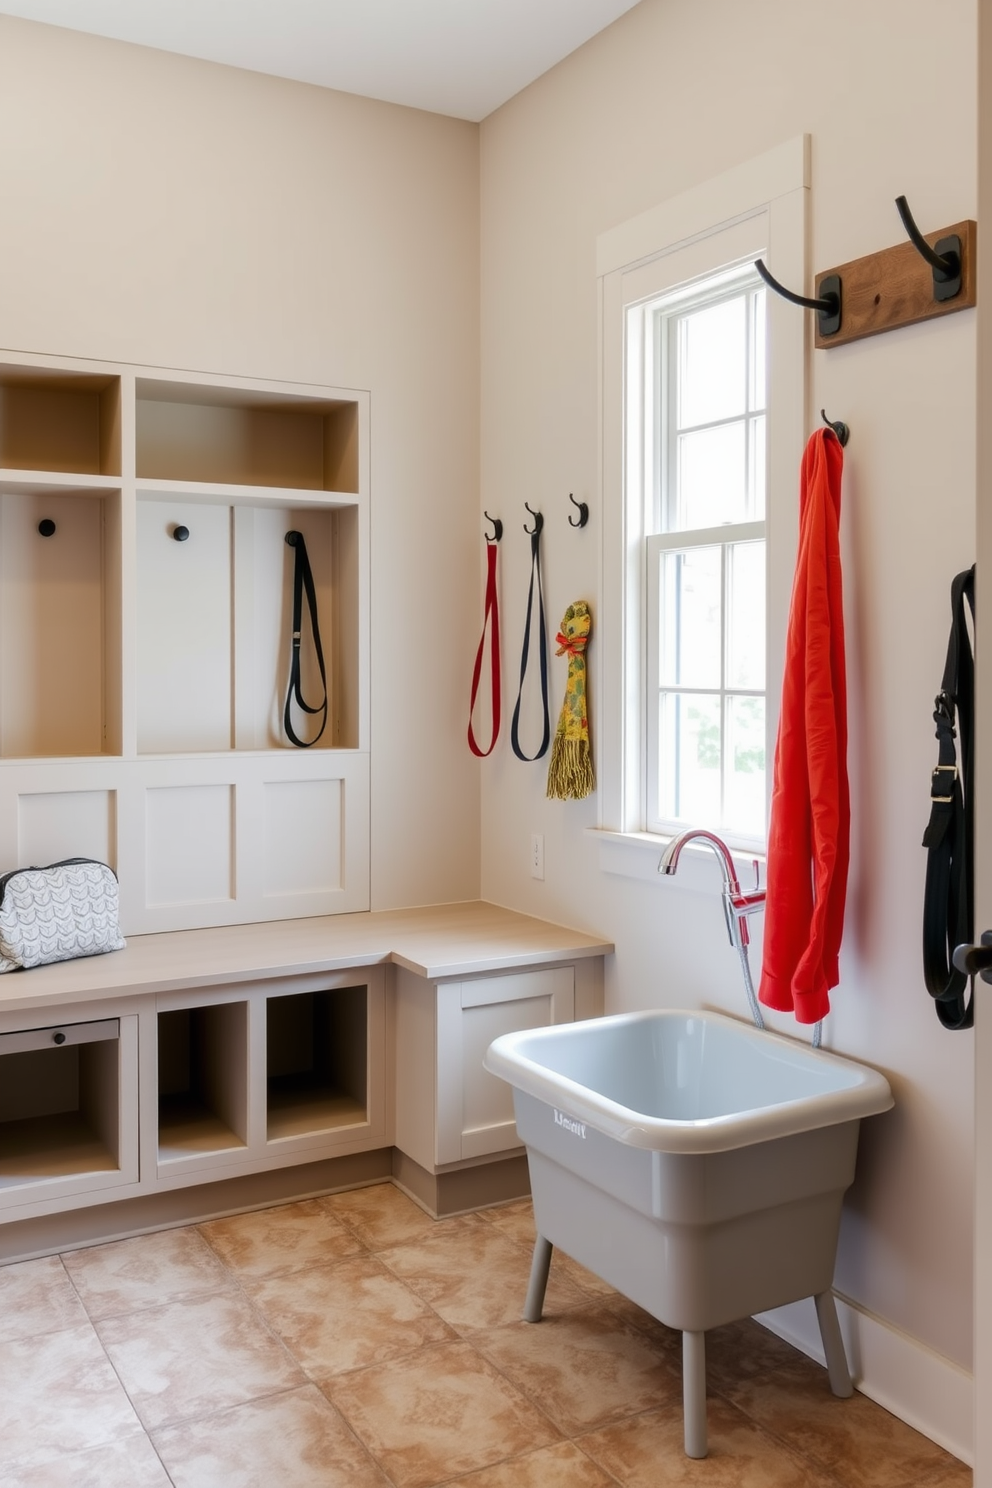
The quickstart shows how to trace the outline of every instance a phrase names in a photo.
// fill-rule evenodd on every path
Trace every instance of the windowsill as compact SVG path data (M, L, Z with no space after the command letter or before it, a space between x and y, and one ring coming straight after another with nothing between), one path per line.
M624 832L602 828L587 828L586 833L598 841L600 871L614 875L660 882L665 878L657 871L660 857L671 836L640 832ZM722 882L721 872L710 847L689 843L681 855L677 877L681 886L709 893ZM730 846L740 884L746 889L752 887L754 875L753 864L757 861L763 876L765 861L764 855L757 851Z

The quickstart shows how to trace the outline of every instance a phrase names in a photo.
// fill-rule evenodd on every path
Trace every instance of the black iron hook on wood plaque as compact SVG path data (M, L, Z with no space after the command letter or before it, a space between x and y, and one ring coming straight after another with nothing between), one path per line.
M907 233L914 246L930 266L933 273L933 293L935 302L945 301L953 298L960 293L962 285L962 246L960 236L952 235L940 239L932 246L926 242L913 217L905 195L895 198L896 207Z
M842 315L842 287L840 275L829 275L820 282L820 297L814 298L799 295L777 282L760 258L755 261L755 268L768 287L791 303L816 311L818 316L818 332L821 337L828 337L840 331Z
M588 521L589 515L589 510L587 502L578 502L572 493L569 493L569 501L577 508L578 516L576 520L569 514L568 521L570 526L579 529L584 528Z
M544 518L542 513L531 508L525 500L524 504L526 509L535 518L535 524L533 528L529 528L523 523L525 532L530 536L534 536L538 534L542 531L544 523Z
M487 542L497 543L500 542L503 534L503 524L501 519L492 517L488 512L484 510L484 515L487 521L493 524L493 534L485 533L485 538Z

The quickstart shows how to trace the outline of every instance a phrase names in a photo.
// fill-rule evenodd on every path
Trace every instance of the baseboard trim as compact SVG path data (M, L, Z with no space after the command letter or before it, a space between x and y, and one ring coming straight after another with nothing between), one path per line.
M431 1173L397 1148L393 1148L392 1176L394 1184L415 1201L434 1219L443 1218L507 1202L530 1194L529 1172L525 1153L438 1174Z
M839 1295L837 1309L852 1377L858 1390L969 1466L974 1466L974 1378L967 1370ZM756 1320L821 1364L824 1357L812 1298L758 1316Z

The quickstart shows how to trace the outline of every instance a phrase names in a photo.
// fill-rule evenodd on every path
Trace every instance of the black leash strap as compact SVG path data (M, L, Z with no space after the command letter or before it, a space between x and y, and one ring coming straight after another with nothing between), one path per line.
M314 581L303 534L295 530L286 533L285 542L294 549L294 568L292 638L290 677L284 712L284 729L292 744L302 748L310 747L319 740L326 726L328 707L325 666L320 637ZM302 696L301 678L302 608L304 592L307 600L311 631L323 692L322 702L316 706L309 706ZM320 727L314 738L307 740L300 739L292 726L291 709L294 698L300 710L311 715L321 715Z
M973 1022L973 1003L968 994L969 977L952 966L953 948L972 940L973 896L971 873L973 818L974 662L966 619L966 607L970 608L973 626L975 611L975 566L953 578L951 593L952 623L941 689L936 698L934 716L939 759L931 777L931 813L922 844L928 849L923 916L923 956L925 981L941 1025L952 1030L969 1028ZM960 766L955 749L956 736L960 746Z
M548 648L540 562L540 536L543 522L536 519L535 530L531 532L531 573L521 657L519 689L511 723L511 744L515 755L522 761L531 762L541 758L549 747L551 732L548 696ZM544 724L542 741L536 753L529 757L522 751L519 740L519 720L524 683L529 659L530 634L535 585L537 590L539 627L538 642Z

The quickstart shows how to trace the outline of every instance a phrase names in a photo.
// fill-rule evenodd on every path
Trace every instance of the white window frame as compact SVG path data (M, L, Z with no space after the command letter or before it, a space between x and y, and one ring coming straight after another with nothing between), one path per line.
M601 868L653 878L665 836L646 832L645 531L641 462L645 445L638 409L625 404L625 366L638 349L628 344L627 307L679 285L760 254L780 282L799 289L808 285L807 224L810 170L808 136L801 136L602 235L597 241L600 323L600 383L603 547L598 725ZM766 723L768 744L766 784L770 793L772 750L777 726L788 607L798 529L798 474L809 416L806 373L809 350L809 316L772 293L767 305L768 407L766 541L767 545Z

